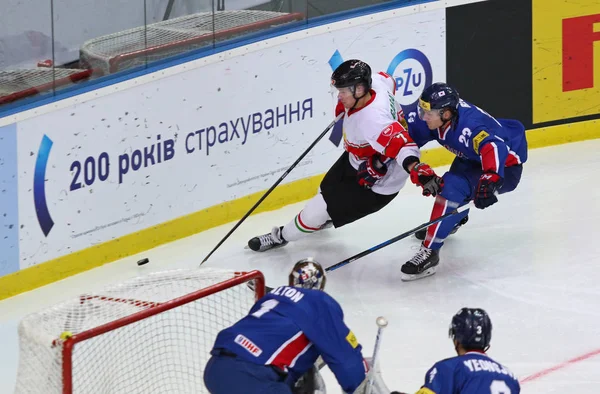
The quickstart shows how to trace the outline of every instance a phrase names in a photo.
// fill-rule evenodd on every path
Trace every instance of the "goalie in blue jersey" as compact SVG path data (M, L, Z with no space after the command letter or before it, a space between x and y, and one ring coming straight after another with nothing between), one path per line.
M523 164L527 159L527 145L524 126L517 120L497 119L478 107L461 99L455 89L444 83L435 83L425 89L420 97L418 107L418 117L410 114L408 120L408 130L411 138L421 147L431 141L436 141L456 156L449 170L441 177L436 174L430 166L413 157L413 163L404 163L410 171L411 182L423 188L423 195L436 197L431 215L432 220L449 213L455 209L472 201L477 208L484 209L498 202L497 194L503 194L515 190L521 178ZM461 213L453 215L415 234L424 243L414 257L405 263L401 268L403 280L414 280L434 274L439 263L439 251L442 247L445 239L467 221L468 209Z
M246 316L232 326L221 331L217 337L204 373L204 383L211 394L326 394L325 387L315 364L320 357L330 368L345 393L363 393L367 385L368 362L362 356L362 348L352 331L344 324L342 308L333 298L323 291L326 281L325 272L321 265L311 259L304 259L296 263L289 277L289 286L281 286L274 289L255 304ZM374 375L377 380L371 394L389 393L380 376Z

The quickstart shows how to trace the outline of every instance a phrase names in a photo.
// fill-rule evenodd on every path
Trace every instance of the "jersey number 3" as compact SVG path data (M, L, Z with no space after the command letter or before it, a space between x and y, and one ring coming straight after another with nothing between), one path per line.
M272 299L270 299L261 304L261 305L260 309L251 314L253 316L259 318L263 316L263 315L271 310L278 305L279 301ZM510 392L507 393L510 394Z
M511 394L511 390L510 389L507 385L505 381L499 380L494 380L490 386L490 390L491 394Z

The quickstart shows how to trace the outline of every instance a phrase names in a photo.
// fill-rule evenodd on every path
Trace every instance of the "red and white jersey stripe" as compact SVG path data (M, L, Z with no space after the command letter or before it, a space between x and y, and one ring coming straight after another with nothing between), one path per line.
M500 166L499 158L498 145L494 142L490 142L484 146L481 150L482 169L486 172L493 172L498 173Z
M308 350L313 345L304 334L301 330L293 336L281 345L270 357L265 364L268 365L273 365L283 370L287 371L288 366L293 368L298 358Z

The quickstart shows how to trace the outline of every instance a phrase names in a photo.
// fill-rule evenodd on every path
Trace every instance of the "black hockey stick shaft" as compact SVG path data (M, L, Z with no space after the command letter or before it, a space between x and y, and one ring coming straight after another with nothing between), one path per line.
M408 237L420 230L435 224L451 216L462 212L467 209L473 207L473 203L471 202L435 219L423 224L395 237L383 242L351 257L338 263L328 267L324 270L327 272L335 270L355 261L374 252L398 241Z
M169 18L174 4L174 0L169 0L169 1L165 10L164 16L163 17L163 21L165 21Z
M219 242L212 250L202 261L200 265L207 261L210 257L229 237L252 213L285 178L315 146L329 131L344 114L343 112L335 118L300 156L281 176L253 206L236 224Z

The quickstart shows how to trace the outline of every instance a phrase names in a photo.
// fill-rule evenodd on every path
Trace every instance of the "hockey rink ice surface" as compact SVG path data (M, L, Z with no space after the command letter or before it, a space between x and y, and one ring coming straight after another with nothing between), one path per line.
M364 356L371 356L375 337L377 316L385 316L390 322L383 334L380 363L384 379L390 389L415 393L422 383L425 372L436 361L456 354L447 335L450 318L463 306L484 308L492 318L493 332L489 356L511 369L520 379L523 393L598 393L600 384L600 227L600 139L534 150L524 168L522 182L515 192L500 196L500 202L486 210L471 210L470 221L445 243L437 275L413 282L400 282L400 266L416 252L420 242L411 236L328 274L327 291L339 301L345 312L345 320L363 346ZM248 239L289 221L304 205L300 203L250 217L208 261L204 266L245 270L260 269L271 286L283 285L294 262L310 255L327 267L428 221L434 199L422 197L418 188L409 183L393 202L377 214L342 228L323 231L280 249L264 253L256 253L243 248ZM18 359L17 325L21 317L73 296L154 271L195 267L235 223L230 223L81 274L28 293L0 302L0 393L11 393L14 388ZM341 392L328 369L324 374L330 394ZM135 261L148 256L150 264L138 268Z

